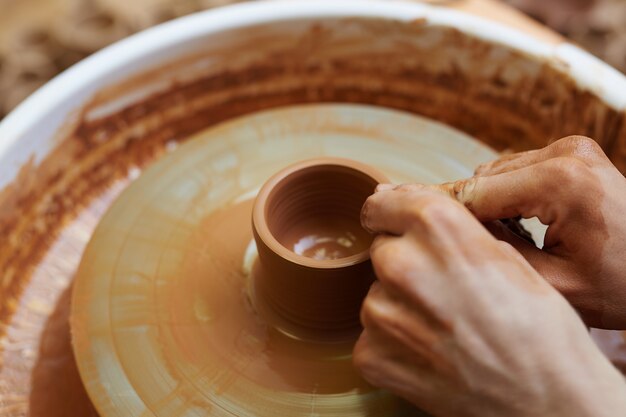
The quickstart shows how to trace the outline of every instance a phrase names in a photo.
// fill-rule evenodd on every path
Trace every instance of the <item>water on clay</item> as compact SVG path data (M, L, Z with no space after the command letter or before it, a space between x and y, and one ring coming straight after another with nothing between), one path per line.
M321 156L349 157L376 167L396 182L443 182L470 175L473 167L495 156L487 147L443 125L396 111L354 105L313 105L274 110L244 117L206 131L151 167L119 197L98 226L79 269L73 298L72 325L74 349L82 379L100 414L107 416L168 416L193 415L236 416L339 416L406 416L423 414L392 395L368 385L353 368L351 354L355 338L336 343L303 341L277 331L256 312L250 299L250 266L244 261L249 258L252 239L251 213L254 195L262 183L273 174L296 161ZM359 225L349 223L342 228L295 229L280 243L306 257L342 258L367 248L371 239Z
M359 253L368 248L372 239L356 220L348 218L344 219L331 218L324 221L322 226L316 220L311 223L306 221L291 229L287 235L283 237L282 244L288 249L299 255L319 260L331 260L345 258ZM310 233L313 229L316 233Z

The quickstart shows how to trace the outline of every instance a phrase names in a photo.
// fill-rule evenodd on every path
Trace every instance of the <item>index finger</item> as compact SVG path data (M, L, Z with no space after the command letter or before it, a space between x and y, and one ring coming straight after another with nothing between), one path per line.
M362 208L361 215L361 222L363 227L372 233L384 233L401 236L414 221L422 206L429 204L431 200L439 197L436 189L420 184L405 184L399 185L383 184L376 187L376 193L368 198Z
M479 220L484 222L520 216L527 218L538 217L543 224L550 225L555 221L559 212L573 208L580 197L575 193L571 193L571 181L576 180L580 183L579 188L584 189L581 181L587 181L589 176L580 170L586 170L584 163L574 158L556 158L510 172L505 172L490 176L477 176L455 183L453 189L456 200L465 205Z
M460 255L475 250L480 246L484 247L485 243L497 246L497 242L476 218L462 205L447 195L430 187L419 186L407 188L399 188L381 191L369 197L363 208L361 220L364 228L374 233L384 233L399 236L403 235L410 231L414 231L413 237L425 242L437 252L456 253Z

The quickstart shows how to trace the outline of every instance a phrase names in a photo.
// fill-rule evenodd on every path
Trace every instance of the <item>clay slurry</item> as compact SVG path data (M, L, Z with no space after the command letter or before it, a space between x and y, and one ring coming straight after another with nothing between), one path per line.
M371 244L372 236L361 227L359 220L351 217L342 216L327 218L313 218L299 223L290 229L283 237L282 243L288 249L299 255L318 260L330 260L339 259L355 255L367 249Z

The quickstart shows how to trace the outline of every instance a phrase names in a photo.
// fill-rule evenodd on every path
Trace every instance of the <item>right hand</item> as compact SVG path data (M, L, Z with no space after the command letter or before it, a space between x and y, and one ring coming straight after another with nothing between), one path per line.
M433 416L448 417L538 417L626 416L626 383L594 344L581 320L561 295L551 286L508 244L498 241L459 203L425 186L415 185L394 186L381 184L364 205L361 219L364 227L377 235L371 247L371 261L378 278L363 303L361 318L364 329L354 349L353 361L366 380L405 398Z
M596 142L586 137L572 136L560 140L542 149L508 155L479 167L473 178L442 186L462 203L481 221L486 222L520 216L524 218L538 217L540 221L548 226L543 249L539 249L503 228L497 233L498 237L511 243L547 281L563 294L578 311L588 326L609 329L626 329L626 179L613 165Z

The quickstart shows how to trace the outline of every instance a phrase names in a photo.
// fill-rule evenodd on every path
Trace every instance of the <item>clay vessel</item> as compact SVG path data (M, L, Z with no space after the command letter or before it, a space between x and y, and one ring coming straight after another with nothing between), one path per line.
M359 312L362 301L375 278L369 256L369 247L373 238L360 224L360 210L367 197L373 193L377 184L388 181L382 173L364 164L351 160L335 158L320 158L297 163L279 172L264 184L255 201L252 218L253 230L260 261L253 273L254 303L266 319L282 331L298 338L331 341L353 337L359 330Z

